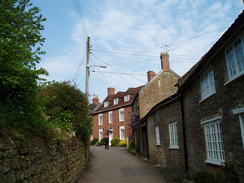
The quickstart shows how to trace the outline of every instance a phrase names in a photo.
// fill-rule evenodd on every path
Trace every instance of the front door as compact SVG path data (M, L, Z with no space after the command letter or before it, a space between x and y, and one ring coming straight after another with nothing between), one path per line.
M111 141L113 138L113 131L109 131L109 145L111 145Z

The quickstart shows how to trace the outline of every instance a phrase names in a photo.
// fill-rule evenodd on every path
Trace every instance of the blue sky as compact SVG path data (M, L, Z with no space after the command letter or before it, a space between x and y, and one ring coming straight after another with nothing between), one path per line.
M181 76L187 72L212 46L234 21L243 9L243 0L214 0L210 1L202 0L90 0L85 1L81 0L31 0L33 4L41 9L41 14L48 19L44 23L45 29L41 34L47 39L42 49L47 52L42 58L39 66L44 68L50 73L46 80L67 81L71 81L77 84L80 89L85 93L85 63L86 41L88 36L90 36L92 45L90 58L90 98L97 94L101 102L106 96L108 87L114 87L116 91L124 91L131 87L141 86L147 82L147 71L152 70L157 73L161 70L160 57L160 53L168 51L170 58L170 65L171 69ZM107 66L106 69L93 66L98 65Z

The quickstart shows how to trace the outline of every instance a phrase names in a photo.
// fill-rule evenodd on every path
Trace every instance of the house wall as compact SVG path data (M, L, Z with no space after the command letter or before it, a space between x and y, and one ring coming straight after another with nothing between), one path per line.
M111 123L109 123L108 117L108 113L109 111L102 112L103 116L103 125L99 125L98 120L98 115L100 114L94 114L93 117L93 138L98 138L99 140L99 129L103 129L103 136L108 135L108 129L113 129L113 137L120 137L119 131L119 127L121 126L125 126L125 137L128 138L132 135L132 132L130 120L130 115L132 111L132 107L131 106L127 106L125 107L121 107L121 108L112 110L113 114L113 122ZM123 108L124 108L124 121L119 121L119 109Z
M161 166L179 173L183 174L185 169L184 152L183 130L182 123L181 105L179 100L170 103L159 109L152 114L148 116L147 121L148 138L149 156L150 160L155 163ZM169 134L169 123L173 122L177 122L179 149L170 149ZM155 126L157 125L159 126L160 140L160 145L156 145L156 141Z
M161 101L170 96L177 91L177 88L175 87L174 86L178 80L178 77L172 73L170 72L162 72L162 69L160 73L153 78L148 84L143 87L139 93L140 109L140 119L144 117L150 110L151 108Z
M206 157L206 152L204 132L204 127L200 122L204 120L218 115L222 117L221 122L221 126L223 138L225 157L225 162L229 162L233 163L240 177L240 180L244 180L244 151L242 143L240 124L238 116L233 114L232 110L239 107L244 106L244 99L243 95L244 91L244 75L227 84L224 84L228 81L225 57L225 51L223 48L214 58L210 65L213 69L216 89L216 93L208 98L200 102L201 98L200 83L200 76L196 77L183 91L184 103L184 112L186 128L186 143L188 155L188 172L190 177L198 170L210 168L216 168L217 166L205 163ZM202 70L204 73L205 69Z

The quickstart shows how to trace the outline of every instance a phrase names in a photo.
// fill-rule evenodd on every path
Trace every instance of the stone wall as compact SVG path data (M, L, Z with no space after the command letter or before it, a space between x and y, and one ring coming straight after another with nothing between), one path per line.
M175 99L175 100L157 109L155 112L148 116L147 121L148 139L149 153L149 157L152 162L157 164L165 168L169 169L182 175L184 174L185 168L184 147L183 130L181 112L181 105L179 99ZM177 122L178 140L179 148L170 148L169 129L169 124L173 122ZM156 145L155 126L159 126L160 140L160 145Z
M192 82L187 87L183 92L184 102L184 112L186 128L186 141L188 156L188 172L190 176L201 169L207 169L219 167L205 162L206 158L206 149L204 131L204 125L200 122L217 116L221 116L221 121L220 125L222 133L223 139L225 158L225 162L229 162L233 163L239 175L240 180L244 180L244 153L242 141L240 123L238 115L233 114L233 109L239 108L244 106L244 100L243 96L244 90L244 75L228 83L228 76L225 59L225 51L223 48L215 57L210 65L206 66ZM213 70L216 90L216 93L202 101L201 100L200 77L210 66Z
M162 70L152 79L140 90L139 95L140 115L140 119L144 117L155 105L173 94L177 92L177 88L173 86L177 83L178 79L178 76L171 72L163 72L163 70Z
M75 138L71 139L68 143L51 142L46 139L41 139L33 137L28 140L21 140L8 134L2 135L4 134L0 133L0 182L8 183L23 182L38 182L42 183L55 182L60 182L71 183L77 181L81 174L84 170L86 166L88 161L89 151L89 146L81 142Z

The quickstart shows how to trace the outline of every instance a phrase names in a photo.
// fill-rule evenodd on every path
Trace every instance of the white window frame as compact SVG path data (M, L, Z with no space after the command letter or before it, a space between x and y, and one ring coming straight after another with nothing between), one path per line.
M114 105L118 104L118 98L114 98L116 99L113 99Z
M130 100L130 95L126 95L125 94L124 99L125 102Z
M156 145L161 145L160 141L160 137L159 126L157 126L159 125L155 126L155 137Z
M108 101L105 101L104 103L104 107L108 107L109 104Z
M121 108L120 110L119 108L119 120L120 122L125 120L124 109L125 108Z
M99 142L102 138L103 140L103 129L99 129Z
M201 122L204 126L205 141L206 149L206 158L205 162L211 164L222 166L225 162L225 157L224 146L221 128L220 123L221 125L221 116L218 116Z
M215 82L214 77L214 73L212 68L209 68L202 76L200 79L201 95L201 100L200 102L204 100L212 95L216 93Z
M243 36L242 36L238 38L226 49L225 53L227 70L228 72L228 77L229 81L226 84L244 74L244 40ZM241 52L237 52L238 49ZM238 44L238 48L237 46ZM239 57L241 58L238 58Z
M178 136L177 126L177 122L171 122L173 123L169 123L169 137L170 147L168 148L173 149L179 149Z
M243 145L243 150L244 148L244 107L240 107L242 108L238 108L233 110L233 114L237 114L239 118L240 124L242 141Z
M124 126L120 126L119 129L120 140L125 140L125 127Z
M108 114L108 122L111 123L113 122L113 115L112 111L109 111Z
M103 125L103 114L101 113L99 114L98 115L98 123L99 125Z

